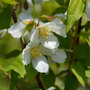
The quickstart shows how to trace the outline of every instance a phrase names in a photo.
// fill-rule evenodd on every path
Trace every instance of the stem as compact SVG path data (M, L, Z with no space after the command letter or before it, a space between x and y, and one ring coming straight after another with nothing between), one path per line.
M83 27L81 26L81 22L82 18L80 18L78 26L77 36L78 34L78 36L76 40L76 44L79 44L79 36L80 32Z
M46 90L45 83L44 85L42 74L40 73L38 73L36 77L37 82L40 89L41 88L42 90Z
M14 6L13 9L12 16L15 24L16 23L17 23L18 20L17 19L15 12L17 8L18 4Z
M13 9L12 16L15 24L16 23L18 22L15 12L17 8L18 4L14 6ZM22 49L25 48L26 44L23 43L22 38L20 38L20 41Z
M70 56L70 60L68 68L69 72L70 70L71 65L75 60L75 56L74 58L75 50L75 46L79 44L79 37L80 31L81 31L83 27L81 26L81 22L82 18L80 18L78 24L75 34L75 36L72 36L73 30L72 28L72 31L70 41L70 49L73 51Z
M6 77L10 80L11 80L11 76L6 72L4 72L2 66L0 66L0 69ZM17 90L19 90L21 89L17 86L16 85Z
M29 6L28 5L27 1L25 0L24 5L24 9L26 9L27 10Z
M74 59L74 54L75 44L76 40L75 42L75 36L74 38L71 34L70 41L70 50L72 50L72 53L70 55L70 60L68 68L69 72L70 70L70 68L73 61L74 63L75 57ZM73 33L73 28L72 31Z

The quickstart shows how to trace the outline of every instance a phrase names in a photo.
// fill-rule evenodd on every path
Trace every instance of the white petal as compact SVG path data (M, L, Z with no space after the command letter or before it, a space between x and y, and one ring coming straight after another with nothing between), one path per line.
M13 25L8 29L8 34L9 32L12 36L12 37L16 38L20 38L22 35L22 30L24 29L25 25L20 22L17 22L17 23Z
M50 24L50 22L46 23L40 22L43 24L35 28L37 28L38 29L44 27L46 28L47 26L47 28L50 27L51 22Z
M55 90L57 89L53 86L52 86L47 89L48 90Z
M30 33L30 41L33 41L39 38L39 30L37 29L33 29Z
M58 49L60 50L56 51L56 53L51 57L53 61L58 62L56 63L60 63L64 62L67 57L65 51L62 49Z
M5 35L7 31L7 29L3 29L1 30L0 31L0 39L2 39Z
M52 56L55 52L57 49L50 49L43 47L45 46L40 45L40 50L43 55Z
M29 37L29 35L30 34L27 29L26 32L24 34L24 39L27 44L30 40Z
M43 73L47 73L49 68L49 66L45 57L43 56L42 56L37 59L33 59L32 62L34 68L39 72Z
M40 44L40 40L38 39L34 41L32 41L29 43L28 44L26 47L32 48L38 46Z
M27 47L23 50L22 56L23 54L23 61L24 65L28 65L31 61L31 54L30 49L31 48Z
M89 20L90 20L90 2L87 2L86 9L86 13Z
M32 19L32 16L26 11L19 14L19 19L22 21L27 21Z
M59 45L59 43L57 37L54 36L53 33L49 36L48 37L50 38L46 39L41 37L40 40L43 46L49 49L54 49L58 47Z
M67 37L66 33L65 35L65 30L66 26L57 18L56 19L52 21L50 25L51 31L55 32L55 33L60 35L64 37Z
M67 19L66 18L66 15L62 13L54 15L62 19L63 20Z

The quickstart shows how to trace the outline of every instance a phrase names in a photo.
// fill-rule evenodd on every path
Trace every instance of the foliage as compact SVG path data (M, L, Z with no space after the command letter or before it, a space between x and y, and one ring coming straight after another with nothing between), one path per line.
M90 9L90 4L89 0L0 0L0 90L33 90L80 90L84 89L85 90L90 89L90 81L89 83L90 75L90 14L88 10Z

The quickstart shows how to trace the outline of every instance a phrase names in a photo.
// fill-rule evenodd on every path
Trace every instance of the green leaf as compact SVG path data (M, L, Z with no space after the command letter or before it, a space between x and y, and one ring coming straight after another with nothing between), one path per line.
M82 85L85 89L85 72L84 68L81 63L77 61L78 62L76 62L71 65L71 69L73 73L81 84L82 84Z
M54 14L61 13L65 13L67 9L67 6L63 6L56 8L53 13Z
M87 43L82 43L84 44L80 44L75 47L75 58L78 59L83 59L84 57L84 59L90 56L90 48ZM87 52L88 52L88 53L87 54Z
M12 14L12 6L8 5L8 7L3 9L3 11L4 12L0 13L0 31L1 29L5 29L9 28L10 24L10 22ZM7 17L8 17L8 18L7 19Z
M3 9L0 5L0 13L4 12L3 11Z
M85 27L85 29L86 31L90 30L90 21L88 21Z
M13 5L17 4L18 3L14 0L1 0L2 2Z
M67 35L67 38L63 38L63 37L54 33L54 34L58 39L60 44L60 48L65 48L65 49L69 48L69 47L70 41L69 43L70 39L70 37L71 36Z
M16 73L16 72L12 70L11 73L11 79L10 90L13 90L16 85L18 81L18 73Z
M42 74L44 82L47 88L52 87L50 86L54 86L55 82L55 77L54 72L50 69L48 74Z
M66 78L65 83L65 90L77 90L77 89L79 85L79 84L76 78L73 74L69 73L66 77L65 80Z
M22 52L19 50L14 50L12 51L6 55L6 58L18 57L17 56Z
M75 58L83 64L83 65L86 69L90 69L90 48L87 43L84 43L77 45L75 49Z
M35 4L35 0L32 0L32 3Z
M37 71L33 68L32 64L30 64L26 66L26 78L25 76L26 81L30 81L34 80L36 75L37 75Z
M90 78L90 70L86 70L85 72L85 76L88 78Z
M4 71L8 72L12 70L13 70L19 74L21 74L19 75L23 78L26 73L25 68L23 64L21 58L20 60L20 56L19 55L16 59L16 61L15 61L10 65L8 67L4 68Z
M63 5L68 5L68 0L56 0L58 4Z
M80 34L87 42L90 47L90 34L89 34L85 32L81 32Z
M70 1L67 14L67 20L66 33L70 30L75 23L77 21L78 21L83 14L84 7L85 5L84 0L70 0Z

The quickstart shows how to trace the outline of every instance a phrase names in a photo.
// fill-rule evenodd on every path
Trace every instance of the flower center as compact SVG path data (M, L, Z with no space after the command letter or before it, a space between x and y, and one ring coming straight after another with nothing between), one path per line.
M40 36L43 38L48 39L48 36L51 35L50 30L51 29L46 27L42 27L38 30L40 30Z
M41 56L41 52L39 46L32 48L31 51L32 57L36 59Z

